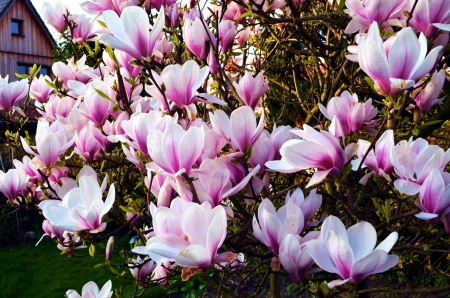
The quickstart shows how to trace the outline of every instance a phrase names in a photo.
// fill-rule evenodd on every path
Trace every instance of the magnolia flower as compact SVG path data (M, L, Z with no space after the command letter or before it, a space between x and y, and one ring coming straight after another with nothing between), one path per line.
M76 25L72 28L74 29L70 32L73 38L73 41L79 44L83 44L83 42L87 41L88 38L92 33L93 26L94 24L91 19L86 16L85 14L80 14L82 15L70 15L68 19Z
M343 134L348 135L357 132L364 126L371 127L376 125L376 121L371 119L377 116L377 109L372 104L372 98L363 103L358 102L358 97L356 93L352 95L347 91L344 91L340 96L331 98L326 108L319 102L319 108L322 113L327 119L332 120L336 116L342 126Z
M66 24L65 18L68 14L67 9L60 1L54 1L56 2L52 5L50 4L45 2L43 5L41 12L42 17L44 21L52 26L58 33L62 33L63 29Z
M390 150L390 160L397 175L398 179L394 181L394 187L400 192L409 195L416 195L420 190L421 186L433 169L438 169L444 177L444 181L450 181L450 174L443 171L450 160L450 149L446 151L436 145L429 145L427 141L421 138L419 138L413 141L412 137L407 141L403 140L396 145L393 150Z
M8 83L9 77L8 75L4 78L0 77L0 109L7 111L13 109L15 103L27 96L28 88L27 80L22 80Z
M441 69L439 72L435 71L432 76L430 81L427 84L420 92L415 94L414 99L416 101L417 105L422 113L426 113L430 111L431 107L435 105L444 100L445 97L437 98L441 92L444 85L445 79L445 70Z
M385 178L386 180L391 181L391 179L389 176L393 171L393 166L390 160L390 153L394 146L394 135L392 130L386 130L382 135L375 144L375 152L372 148L368 154L367 151L371 144L370 142L363 140L358 140L358 146L357 153L358 159L352 161L352 170L357 170L360 166L362 159L367 154L367 155L363 163L363 167L370 167L373 171L367 174L362 178L361 177L360 183L365 184L368 179L374 174L378 175Z
M105 252L105 256L106 260L111 260L113 255L114 247L114 236L110 236L109 240L108 240Z
M236 257L235 253L225 252L218 255L218 250L222 245L225 239L227 222L225 209L221 206L212 208L210 204L206 202L201 205L196 203L189 202L183 208L180 218L180 225L183 236L172 234L164 234L153 237L148 240L146 247L136 247L132 251L139 254L149 254L152 259L156 262L173 261L177 264L183 267L194 268L207 268L213 263L234 261Z
M192 167L200 155L201 154L204 142L204 131L197 127L191 127L187 130L184 130L178 123L170 123L163 132L155 129L148 137L147 144L148 152L153 161L149 167L156 171L161 170L164 172L171 174L175 174L179 171L184 170L188 175L192 169Z
M428 38L432 39L437 35L439 30L450 31L450 2L443 0L436 0L432 1L426 0L418 0L415 8L409 21L409 26L417 29L421 32Z
M252 108L247 106L242 106L232 112L230 118L222 110L218 110L213 114L209 113L212 126L214 130L219 135L231 145L235 151L239 151L245 153L249 146L254 144L260 136L264 128L264 114L262 115L258 124L256 122L256 117Z
M303 192L299 187L292 193L288 192L285 199L285 206L291 200L301 209L304 216L304 227L313 226L319 223L317 222L308 224L308 222L316 213L322 204L322 195L318 194L316 188L312 189L308 195L305 200Z
M228 20L222 20L219 24L218 28L219 32L219 42L223 52L226 53L230 50L233 44L235 35L236 34L236 30L233 22Z
M437 169L433 169L432 171L425 180L420 189L419 195L416 201L416 205L423 211L415 215L418 219L426 220L432 224L436 224L441 217L444 221L445 227L448 234L450 233L450 183L444 180L441 172Z
M87 230L91 233L97 233L103 231L106 227L106 223L102 221L102 217L112 208L115 198L115 191L114 184L111 184L106 200L102 201L102 189L98 184L96 177L90 176L83 176L79 178L79 187L73 188L65 194L61 201L57 200L48 200L42 201L39 205L45 218L49 220L54 226L62 228L67 231L72 232Z
M268 199L264 199L258 209L258 217L254 216L253 221L253 233L258 240L268 247L275 256L279 256L279 247L284 238L289 234L296 235L300 234L304 227L304 216L302 210L296 205L292 199L288 201L286 205L283 206L276 212L273 203Z
M39 78L35 77L32 82L30 86L30 96L33 100L34 99L40 103L44 103L48 101L51 93L52 93L54 89L49 86L46 81L47 81L51 82L51 78L46 75L45 76L41 75L40 74Z
M130 271L133 276L138 282L141 285L145 285L147 277L151 276L156 266L156 263L148 257L143 258L142 260L139 255L136 259L131 259L131 263L128 264Z
M344 225L339 218L332 216L328 216L323 223L320 236L318 239L307 242L306 246L311 256L316 264L325 271L338 274L342 279L337 279L327 284L330 288L347 283L352 284L357 284L369 275L383 272L396 265L399 261L399 257L395 255L388 255L388 253L397 241L398 237L397 231L392 233L374 249L377 239L376 229L368 222L362 221L358 223L346 230Z
M352 19L347 26L345 30L345 34L353 33L363 28L368 29L373 22L380 24L383 28L388 27L394 24L398 25L402 24L396 19L403 16L403 12L408 4L408 0L380 0L376 1L366 0L362 1L358 0L347 0L345 4L348 9L344 11L349 14Z
M318 271L316 270L308 270L314 263L314 261L306 248L306 243L312 239L316 239L320 236L320 232L314 231L307 234L303 237L296 235L287 234L281 243L279 250L279 259L284 268L291 278L294 283L297 283L303 280L307 275Z
M183 28L183 38L185 43L189 50L201 60L206 60L209 52L207 44L211 42L216 45L216 39L214 35L210 31L207 24L202 22L197 16L194 20L186 19Z
M182 66L178 64L166 66L159 77L155 72L153 75L157 83L160 87L164 84L165 89L164 93L167 99L171 101L179 107L188 109L188 112L195 108L190 106L194 102L205 102L225 105L226 103L206 93L196 94L196 92L200 87L207 77L209 73L209 67L200 68L196 62L192 60L189 60ZM154 84L147 89L149 93L164 105L165 105L164 97ZM165 110L169 110L168 106Z
M291 173L311 168L317 168L318 170L311 178L306 188L321 182L328 176L334 177L341 173L345 165L353 154L356 149L356 144L350 144L344 150L341 146L337 138L328 131L323 131L319 132L305 124L303 130L291 130L292 133L303 138L302 140L290 140L284 143L280 150L282 158L278 161L270 161L265 164L268 168L278 172Z
M433 70L442 50L442 46L435 47L426 56L427 50L427 42L426 37L422 34L417 38L412 28L408 27L402 29L390 42L390 46L382 41L377 23L374 22L369 29L368 34L360 39L358 47L358 61L362 69L374 82L374 88L380 93L393 97L399 96L404 89L410 88L422 77Z
M234 83L233 84L240 98L241 98L245 105L250 106L254 110L259 101L262 96L264 96L268 88L268 81L261 72L254 78L250 72L245 72L245 75L240 79L238 84Z
M21 192L27 191L27 185L29 180L29 176L21 169L11 169L6 173L0 170L0 190L10 201L15 201Z
M103 43L113 48L126 52L134 58L138 60L146 59L153 56L155 54L154 49L156 42L160 37L164 24L164 11L162 7L154 23L153 28L150 24L148 15L142 7L134 6L129 6L124 9L120 17L118 16L116 12L110 10L103 12L103 18L108 28L112 35L106 34L101 34L100 39Z
M113 291L111 291L112 284L110 280L109 281L105 283L105 284L100 291L96 283L92 281L89 282L83 286L82 291L82 295L80 296L76 291L71 289L66 292L67 297L70 298L111 298L113 294Z
M25 140L21 137L21 142L24 149L27 153L38 156L39 159L46 168L56 163L60 155L64 153L67 149L71 147L75 139L74 137L69 140L69 134L65 127L59 121L55 121L50 125L45 119L41 119L38 123L36 135L36 147L37 153L29 146Z

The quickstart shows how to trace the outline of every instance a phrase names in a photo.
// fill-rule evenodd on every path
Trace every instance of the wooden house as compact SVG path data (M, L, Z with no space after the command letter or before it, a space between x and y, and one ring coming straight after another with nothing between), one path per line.
M50 74L52 65L54 61L52 54L54 39L32 4L30 0L0 0L0 76L4 77L8 75L11 82L17 80L15 73L27 74L34 63L42 66L40 74Z

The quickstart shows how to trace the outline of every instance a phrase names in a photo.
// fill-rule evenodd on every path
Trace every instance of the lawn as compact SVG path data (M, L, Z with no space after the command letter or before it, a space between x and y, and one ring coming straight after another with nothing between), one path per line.
M80 293L83 285L90 281L95 281L100 289L111 278L113 290L117 290L123 287L123 297L128 297L133 294L134 289L133 281L116 278L101 268L94 268L95 264L104 263L105 259L104 250L105 242L102 247L96 243L96 253L95 257L91 257L87 248L76 251L76 255L81 257L69 257L66 255L61 255L61 251L57 249L56 244L52 241L42 241L37 247L32 243L16 247L0 249L0 298L23 297L31 297L36 298L43 297L47 298L58 297L64 297L65 292L70 289L74 289ZM160 291L149 289L145 292L145 297L158 297L164 294ZM121 263L121 259L116 250L113 260L116 263ZM125 276L132 277L128 269Z

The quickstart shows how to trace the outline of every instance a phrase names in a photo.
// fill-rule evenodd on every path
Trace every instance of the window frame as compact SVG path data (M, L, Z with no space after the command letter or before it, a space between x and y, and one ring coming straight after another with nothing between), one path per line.
M21 19L11 18L11 35L13 36L24 37L24 20ZM13 23L16 23L18 26L18 33L13 32Z

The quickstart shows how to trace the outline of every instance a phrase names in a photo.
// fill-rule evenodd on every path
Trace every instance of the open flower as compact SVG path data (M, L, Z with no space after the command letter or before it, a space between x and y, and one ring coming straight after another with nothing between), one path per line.
M344 225L339 218L330 215L323 223L320 237L315 240L307 241L306 246L311 256L317 265L325 271L338 274L342 279L335 280L327 284L330 288L347 283L352 284L357 284L369 275L383 272L396 265L399 261L399 257L395 255L388 255L388 253L397 241L398 237L398 232L391 233L388 237L375 248L377 240L377 236L375 228L368 222L362 221L358 223L346 230Z
M42 210L44 217L50 221L54 226L62 228L67 231L72 232L87 230L91 233L97 233L103 231L106 227L106 223L102 222L102 217L111 209L115 199L115 191L114 184L111 184L106 200L102 201L102 189L99 185L95 176L82 176L79 180L79 187L74 188L65 194L61 201L57 200L45 200L38 205Z
M379 93L394 97L399 96L403 90L413 87L416 82L435 68L436 63L443 46L434 47L427 56L427 42L426 37L422 34L417 38L412 28L408 27L402 29L391 41L389 39L384 45L380 35L378 24L374 22L369 29L368 34L360 39L358 47L358 61L362 70L374 81L374 87Z
M280 150L282 158L278 161L270 161L265 164L268 168L278 172L291 173L311 168L317 168L318 170L311 178L307 186L308 187L321 182L328 176L334 177L341 173L345 165L356 149L355 143L348 145L344 150L341 146L337 138L328 131L323 131L319 132L305 124L303 130L291 130L292 133L303 138L302 140L293 139L284 143Z
M143 8L136 6L129 6L124 9L120 17L118 16L116 12L110 10L103 12L103 18L108 28L113 35L107 34L101 34L100 39L104 44L127 53L137 60L146 59L154 54L154 47L162 32L164 25L164 10L161 9L156 20L155 21L153 27L150 24L148 15Z
M89 282L83 286L82 291L82 295L80 296L76 291L71 289L66 292L67 297L70 298L111 298L113 294L113 291L111 291L112 284L110 280L101 288L100 292L96 283L92 281Z

